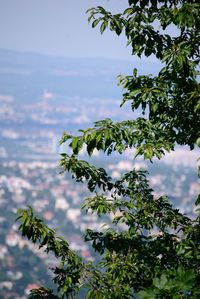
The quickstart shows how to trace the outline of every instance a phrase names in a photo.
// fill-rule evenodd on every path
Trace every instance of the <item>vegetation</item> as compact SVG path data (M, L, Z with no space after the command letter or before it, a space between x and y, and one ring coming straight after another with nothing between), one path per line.
M47 252L53 253L60 263L53 271L58 293L54 295L52 291L45 288L32 291L30 298L80 298L80 291L85 289L83 297L108 299L121 298L200 298L200 216L198 211L199 197L196 201L197 215L196 219L191 219L174 208L166 196L155 198L149 186L145 171L132 170L117 180L112 179L105 169L96 167L85 161L77 159L82 146L86 146L88 154L92 155L94 150L102 151L107 155L117 152L121 154L128 148L136 148L135 156L141 155L146 159L161 158L166 152L174 149L175 145L188 145L191 150L200 143L199 135L200 121L199 112L200 108L198 75L200 30L199 1L168 0L128 0L128 7L124 12L114 15L100 6L87 10L92 27L99 25L102 34L107 28L119 35L124 33L132 50L132 54L141 57L155 55L162 64L162 68L157 75L139 75L136 68L131 76L119 76L119 82L124 90L122 104L130 103L133 111L141 109L141 118L117 122L107 119L95 122L94 127L79 131L76 136L63 133L61 143L68 143L73 154L62 153L60 163L63 171L71 172L75 181L86 183L91 193L91 197L84 200L83 209L99 215L112 213L113 217L112 225L103 227L101 231L86 230L84 237L86 242L91 242L93 249L100 254L101 261L96 264L86 262L70 249L68 243L36 217L31 209L18 211L21 221L20 232L34 243L38 242ZM168 33L171 27L174 31L174 36Z

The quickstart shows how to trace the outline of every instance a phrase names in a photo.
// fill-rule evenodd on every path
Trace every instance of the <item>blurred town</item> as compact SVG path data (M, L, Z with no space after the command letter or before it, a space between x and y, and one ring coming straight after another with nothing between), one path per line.
M0 168L0 299L26 299L31 289L46 284L52 288L50 268L56 265L52 256L47 255L35 245L22 237L18 231L18 223L15 222L17 210L31 205L36 214L40 217L51 227L56 229L58 233L66 238L72 249L76 250L84 259L91 260L98 258L92 251L89 244L84 243L82 236L86 228L100 229L107 219L86 213L80 209L84 199L89 193L85 184L74 182L69 174L60 174L59 163L59 153L67 149L59 147L59 140L63 131L74 132L78 129L91 126L93 121L103 119L108 117L118 121L124 119L130 119L134 117L129 107L123 109L119 107L121 90L115 88L118 66L113 69L113 62L103 61L67 61L60 59L28 55L24 56L17 52L3 51L1 52L0 69ZM194 203L200 188L197 178L197 165L198 153L195 148L192 152L187 148L178 148L165 156L161 161L155 160L153 164L145 161L141 158L133 160L134 153L129 150L123 155L115 155L106 157L101 153L95 152L93 160L95 164L105 168L114 178L118 178L121 174L129 171L133 168L147 170L150 185L153 189L156 197L167 194L175 206L193 218L195 214ZM130 66L125 64L122 69L118 68L125 72L129 71ZM86 152L82 151L82 158L88 159Z

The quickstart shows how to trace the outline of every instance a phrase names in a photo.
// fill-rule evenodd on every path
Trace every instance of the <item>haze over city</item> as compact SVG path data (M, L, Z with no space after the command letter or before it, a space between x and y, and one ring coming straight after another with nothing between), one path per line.
M100 259L92 248L90 242L84 242L83 236L87 228L100 230L105 222L110 224L114 216L114 212L99 218L97 214L87 214L80 209L85 199L91 195L85 183L78 183L71 178L71 173L60 173L59 161L61 153L70 153L68 145L60 146L59 141L63 133L78 134L77 130L92 127L95 121L110 118L115 122L130 120L134 122L137 117L143 117L140 107L133 113L130 101L120 108L123 90L117 84L117 74L133 75L133 67L138 67L138 73L155 75L160 70L161 64L152 54L149 58L136 58L131 55L131 48L126 46L126 40L123 34L119 36L107 30L101 36L98 25L94 30L87 20L86 9L100 5L117 14L125 9L128 1L120 0L0 0L0 227L0 299L27 299L31 289L45 285L52 288L52 272L48 269L56 265L57 261L20 234L16 220L17 209L26 209L30 204L34 211L48 226L53 228L69 242L70 247L86 261L92 261ZM79 159L88 160L98 167L105 168L109 176L117 181L127 172L143 170L150 172L147 176L150 188L153 188L153 196L157 199L167 194L175 207L193 219L195 214L194 203L199 191L196 166L199 153L196 148L192 151L184 147L175 147L175 151L168 153L160 160L153 158L153 164L141 156L134 159L135 148L127 148L123 154L114 153L107 157L103 151L95 151L90 161L85 146L81 151ZM171 34L177 34L172 27Z
M87 20L86 10L97 5L108 7L111 11L120 12L126 7L124 1L109 1L103 0L99 1L89 0L77 0L71 1L67 0L39 0L35 1L31 0L5 0L0 0L0 48L4 48L9 49L47 54L51 55L73 57L100 57L124 59L130 59L131 50L125 46L126 44L125 38L116 36L108 31L102 36L97 29L92 29Z

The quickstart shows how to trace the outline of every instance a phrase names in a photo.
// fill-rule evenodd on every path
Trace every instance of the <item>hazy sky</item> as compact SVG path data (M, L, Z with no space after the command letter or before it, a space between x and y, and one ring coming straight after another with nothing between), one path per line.
M126 59L131 59L131 52L130 48L126 48L126 40L122 37L118 37L113 33L107 32L101 36L98 29L92 29L87 20L87 16L84 12L89 8L98 5L104 6L113 11L118 12L122 11L126 6L129 1L123 0L71 0L0 0L0 48L28 51L62 56L75 57L102 57Z

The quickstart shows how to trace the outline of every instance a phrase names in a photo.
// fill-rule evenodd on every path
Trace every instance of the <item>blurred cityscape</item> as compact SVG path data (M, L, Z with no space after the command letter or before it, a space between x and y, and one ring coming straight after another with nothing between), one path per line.
M120 109L121 90L116 87L116 76L121 72L127 73L132 69L128 62L113 61L102 59L97 60L83 59L73 60L4 50L0 50L0 187L0 299L25 299L32 288L45 284L52 288L50 269L55 262L52 256L48 256L35 245L23 238L18 231L18 225L15 221L17 210L31 205L36 213L51 227L55 228L59 234L67 239L72 249L76 250L83 258L91 260L97 258L88 244L84 243L82 237L86 228L99 229L108 219L86 214L80 210L84 198L89 195L86 185L74 182L69 174L60 174L58 165L59 159L59 152L66 149L59 147L59 140L63 131L74 132L78 129L91 126L93 121L103 119L108 117L118 121L124 119L136 117L128 107ZM173 153L167 154L161 161L155 160L153 164L144 161L140 158L133 160L133 152L129 150L123 155L115 155L107 157L100 153L96 152L92 162L105 168L115 178L135 167L137 169L145 169L151 174L148 176L150 185L153 189L156 197L167 194L175 206L192 217L195 213L193 205L200 188L197 178L197 165L198 153L196 149L192 151L186 148L177 148ZM83 150L82 158L88 158Z

